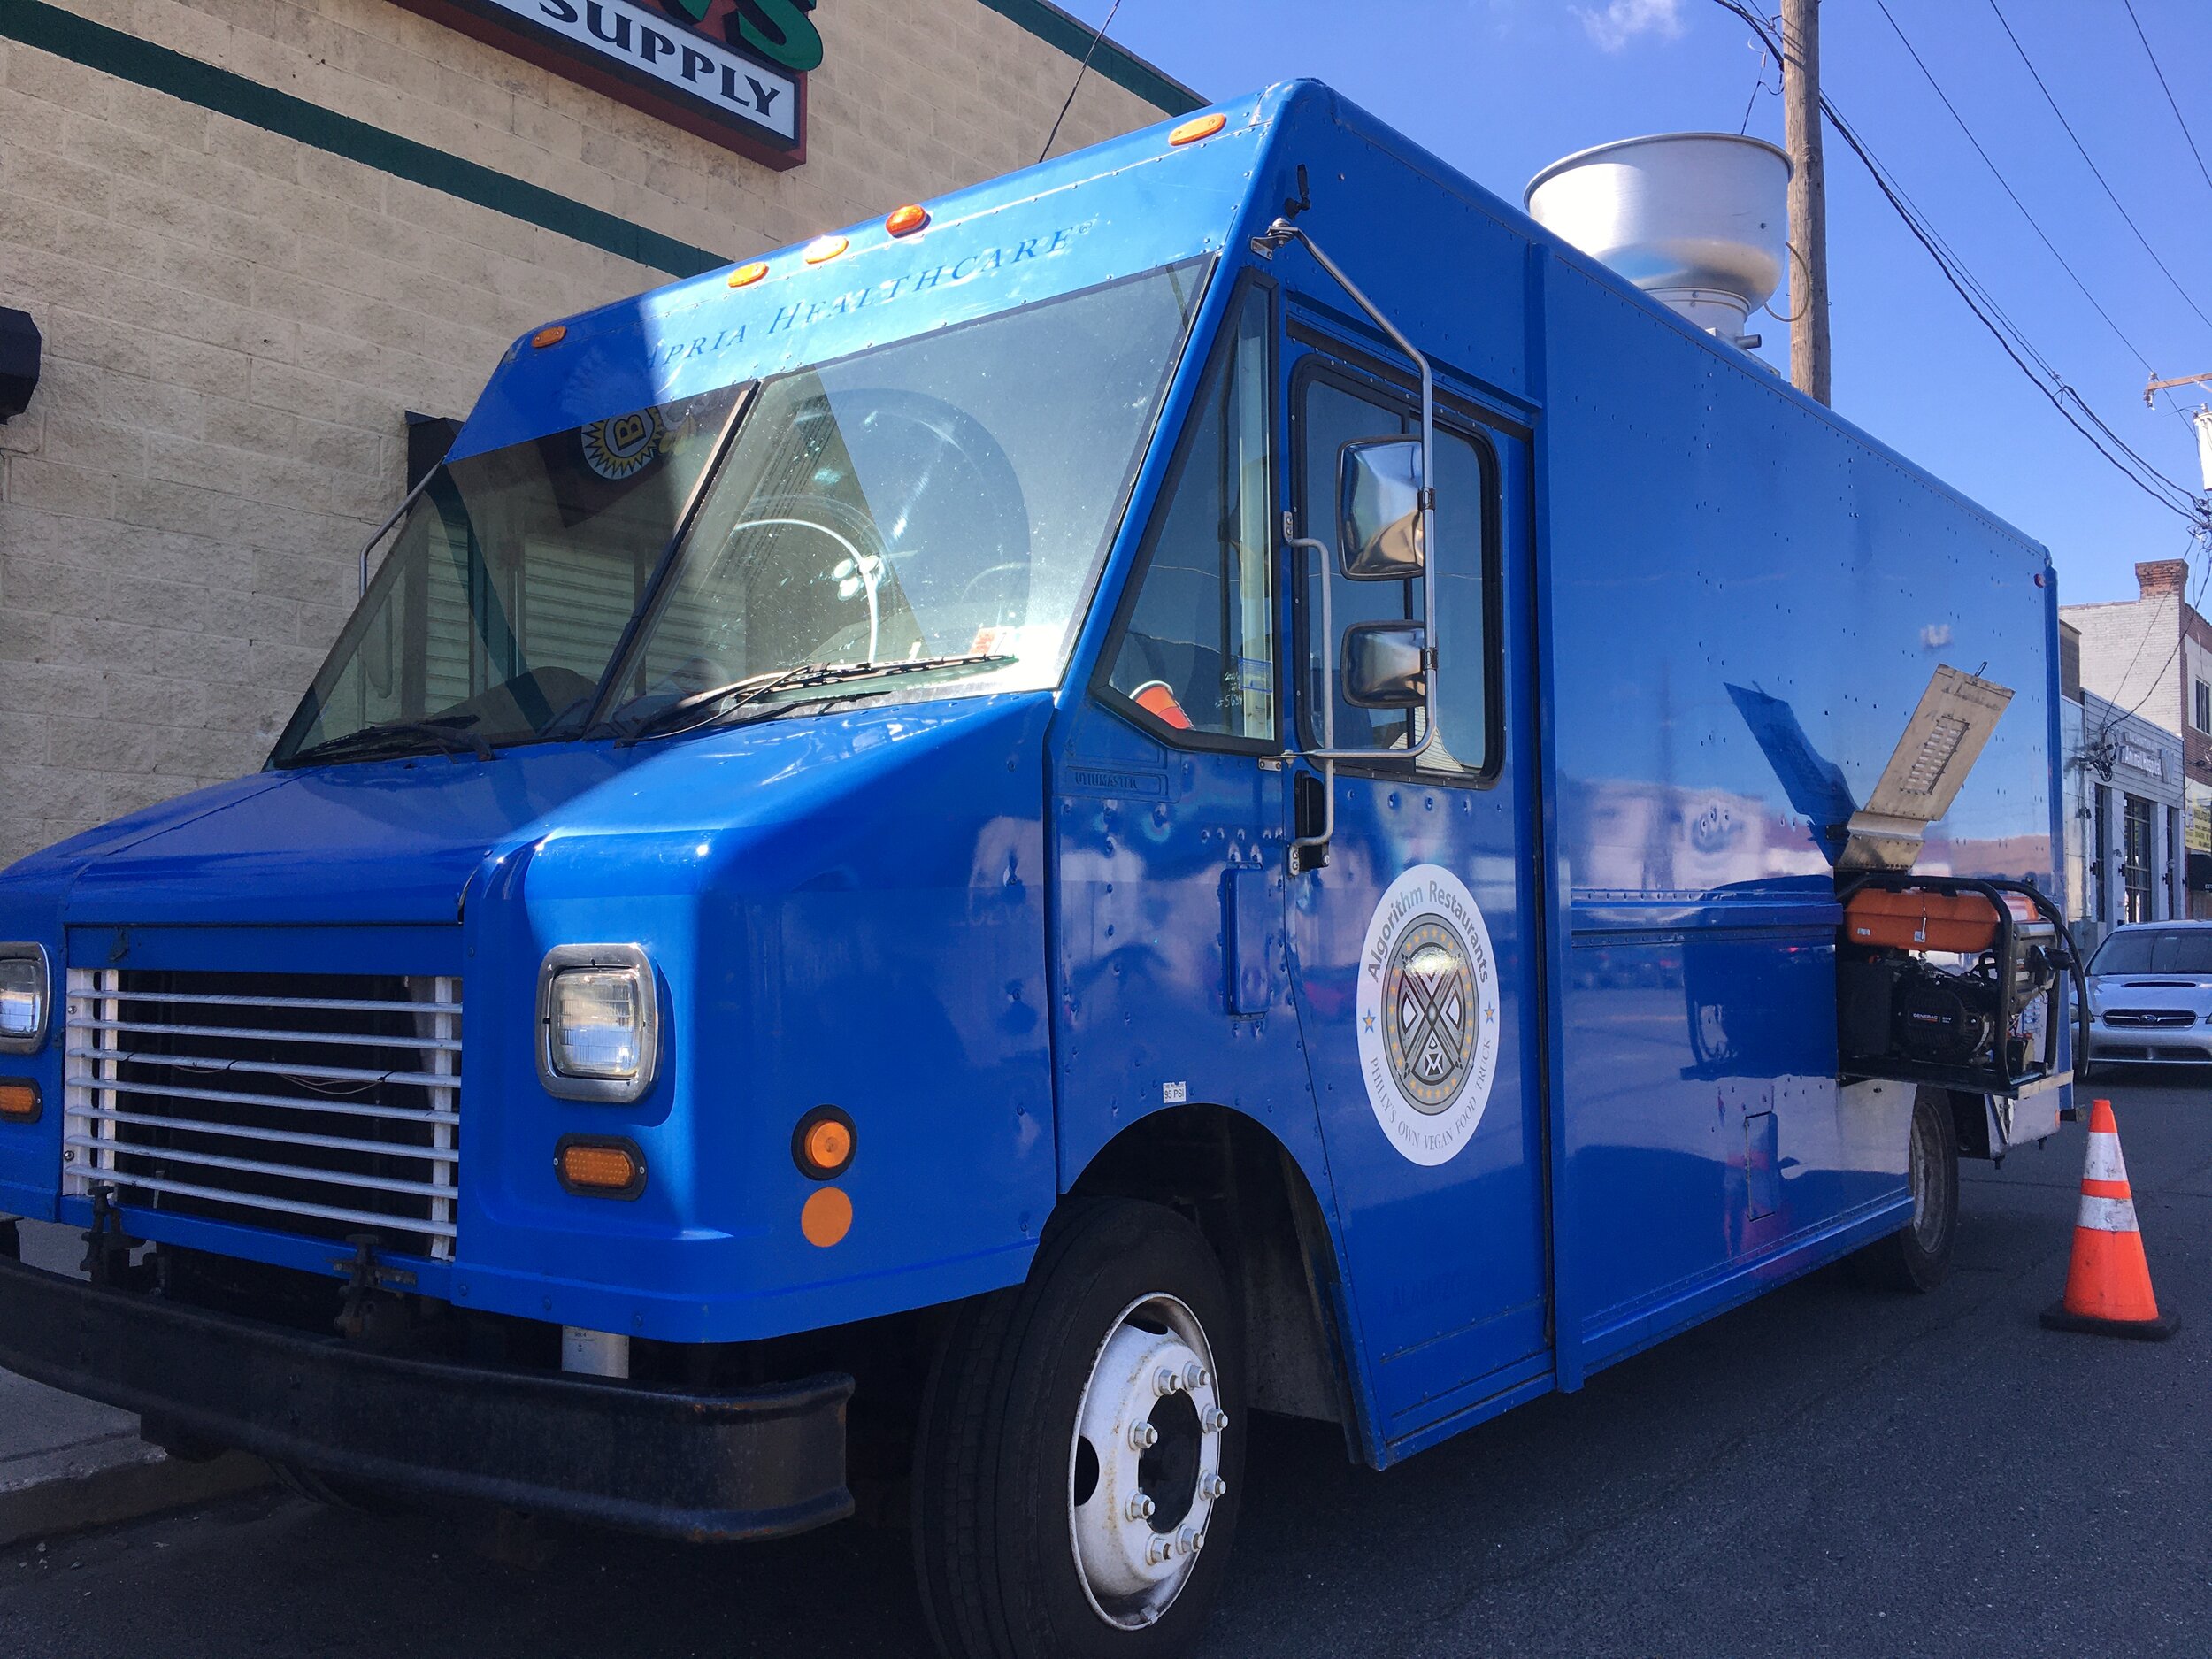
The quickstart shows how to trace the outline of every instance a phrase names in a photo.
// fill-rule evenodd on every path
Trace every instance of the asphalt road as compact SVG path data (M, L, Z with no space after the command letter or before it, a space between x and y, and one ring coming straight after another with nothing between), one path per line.
M2034 1317L2061 1290L2083 1149L2078 1128L1996 1171L1968 1164L1959 1271L1932 1297L1863 1294L1831 1270L1604 1373L1577 1395L1544 1400L1381 1476L1349 1467L1333 1429L1261 1421L1233 1581L1202 1650L1211 1655L2208 1655L2212 1644L2212 1087L2112 1088L2158 1292L2184 1324L2165 1346L2046 1333ZM565 1659L569 1655L908 1655L924 1652L902 1532L848 1526L764 1548L708 1550L456 1521L380 1522L269 1495L0 1555L0 1654L128 1653L137 1659L251 1655Z

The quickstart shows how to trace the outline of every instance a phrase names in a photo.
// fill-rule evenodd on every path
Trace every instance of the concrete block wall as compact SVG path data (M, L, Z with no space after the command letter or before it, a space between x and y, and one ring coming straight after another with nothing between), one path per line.
M667 273L20 42L0 41L0 303L30 311L46 336L44 373L29 411L0 427L0 864L126 810L257 768L353 603L359 545L403 490L404 411L464 415L505 344L533 324L666 281ZM381 0L65 0L75 13L716 254L737 259L1034 161L1075 74L1072 58L976 0L824 0L825 62L811 78L808 163L780 174ZM1163 119L1162 111L1093 73L1062 127L1061 150Z

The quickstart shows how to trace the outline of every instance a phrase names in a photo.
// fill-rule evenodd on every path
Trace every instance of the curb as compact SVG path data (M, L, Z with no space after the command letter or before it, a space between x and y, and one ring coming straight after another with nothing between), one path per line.
M235 1451L203 1463L186 1463L127 1432L87 1442L30 1460L27 1469L0 1468L0 1548L55 1534L136 1519L257 1489L273 1482L272 1471L260 1459Z

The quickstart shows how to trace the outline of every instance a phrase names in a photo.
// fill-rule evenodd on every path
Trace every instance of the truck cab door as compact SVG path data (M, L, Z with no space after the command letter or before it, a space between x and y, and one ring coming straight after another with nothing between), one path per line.
M1071 1184L1109 1141L1163 1109L1227 1108L1265 1125L1310 1167L1319 1163L1309 1086L1289 1003L1284 934L1288 770L1284 761L1279 638L1282 611L1272 288L1249 277L1232 300L1173 452L1090 684L1055 724L1048 762L1055 877L1052 933L1058 1146L1063 1187Z
M1343 1231L1351 1302L1383 1443L1402 1442L1540 1383L1550 1367L1545 1148L1539 1023L1540 872L1536 852L1527 638L1528 434L1510 423L1448 402L1439 406L1433 462L1438 616L1429 628L1440 710L1434 741L1415 758L1421 711L1355 707L1337 674L1334 743L1372 752L1335 766L1333 832L1322 864L1290 876L1291 976ZM1297 749L1323 748L1324 652L1341 653L1345 629L1360 623L1423 620L1420 580L1348 580L1338 562L1339 468L1346 444L1418 434L1412 382L1314 330L1294 326L1287 377L1293 528L1311 541L1294 582ZM1294 787L1301 835L1318 831L1325 777L1302 758ZM1334 640L1321 637L1320 581L1329 581Z

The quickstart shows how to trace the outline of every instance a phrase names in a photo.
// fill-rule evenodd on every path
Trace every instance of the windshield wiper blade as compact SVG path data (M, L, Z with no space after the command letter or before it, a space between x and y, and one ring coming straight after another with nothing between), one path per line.
M454 725L425 720L391 720L373 724L296 752L281 763L286 768L347 757L362 758L388 747L395 753L406 752L401 746L407 739L427 738L455 754L466 750L483 762L494 759L494 749L483 735L457 729Z
M627 745L649 735L676 735L729 719L743 708L772 692L841 684L856 680L903 674L929 670L1018 661L1010 653L969 653L888 661L801 664L790 669L763 673L685 696L644 718L618 741ZM669 725L682 715L714 705L721 705L687 726Z

